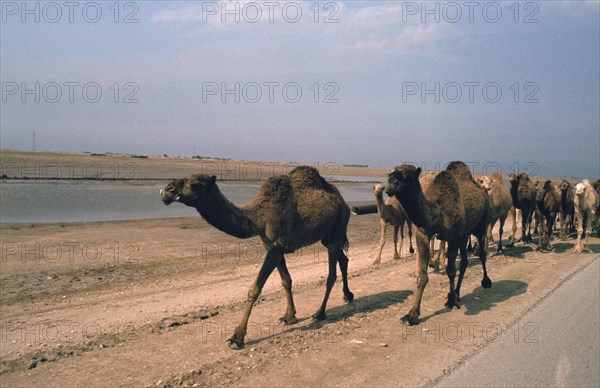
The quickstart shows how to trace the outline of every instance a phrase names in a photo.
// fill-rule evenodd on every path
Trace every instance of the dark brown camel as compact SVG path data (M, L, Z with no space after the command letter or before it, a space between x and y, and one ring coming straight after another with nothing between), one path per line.
M536 217L542 222L538 222L539 226L539 234L540 232L537 248L537 250L548 248L553 231L555 221L560 208L560 197L553 186L551 181L547 180L542 187L538 187L536 194ZM541 217L537 217L538 213Z
M560 238L564 240L571 233L575 232L574 220L575 216L574 197L574 189L568 181L564 180L560 183L561 200L561 204L559 213L559 217L561 224L560 234Z
M286 175L275 176L267 180L259 190L258 195L247 205L238 207L225 198L216 183L216 177L198 174L170 182L161 193L162 200L167 205L176 201L195 208L206 221L223 232L239 238L260 237L267 251L264 261L256 279L249 291L243 316L233 335L226 343L233 348L243 347L249 317L253 306L258 298L265 283L274 269L278 269L287 298L287 310L280 322L286 324L293 324L297 322L296 313L292 295L292 281L283 255L320 241L327 248L329 257L329 270L323 302L313 317L319 320L326 318L326 305L332 288L336 279L336 265L338 263L342 274L344 299L349 302L353 300L353 295L348 288L347 275L348 258L343 251L349 246L346 234L350 213L350 209L336 188L321 177L315 168L304 166L299 166Z
M474 234L479 242L479 254L484 274L481 284L483 288L490 288L492 283L487 274L486 265L486 236L488 224L489 198L473 179L468 167L462 162L451 162L446 169L438 174L428 189L424 192L419 181L420 168L405 164L392 170L388 178L387 194L396 196L404 208L409 218L417 228L416 237L418 248L418 269L417 290L413 306L408 314L402 317L402 321L409 324L417 324L420 313L420 306L424 290L428 282L427 269L430 257L429 241L436 234L448 243L448 258L446 270L450 285L446 307L451 309L455 306L459 307L461 283L468 265L467 252L467 241L470 234ZM454 282L456 274L455 260L459 249L461 254L460 271L456 288Z
M526 242L531 242L531 222L535 207L536 191L533 183L527 174L523 173L518 174L512 173L509 178L511 186L510 191L513 204L514 207L521 210L521 241ZM509 246L514 246L514 240L512 240Z

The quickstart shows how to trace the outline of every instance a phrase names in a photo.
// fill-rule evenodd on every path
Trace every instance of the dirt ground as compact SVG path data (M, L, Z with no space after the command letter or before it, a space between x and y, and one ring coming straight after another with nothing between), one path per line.
M411 327L400 324L399 317L409 309L416 282L409 274L414 268L414 256L407 256L408 244L405 240L402 260L392 260L392 243L386 245L381 266L373 267L378 231L375 215L353 216L349 227L350 253L350 287L357 299L351 304L343 304L339 280L332 293L325 321L315 322L310 318L322 300L327 264L326 250L315 245L287 257L294 284L294 294L300 323L290 326L278 325L278 318L285 310L285 299L277 274L273 274L251 316L245 350L231 351L224 343L241 317L243 301L262 260L263 251L257 239L237 240L214 229L199 217L157 220L69 224L1 225L2 244L0 314L2 336L0 378L3 386L104 386L197 385L283 386L330 385L337 386L428 385L460 364L464 358L497 337L508 335L535 346L536 333L543 321L515 328L512 323L572 274L599 257L599 238L590 238L592 253L572 254L574 240L554 240L554 252L535 252L532 245L519 244L504 255L491 255L488 269L494 284L490 291L480 288L481 267L476 257L472 258L465 280L460 310L445 310L444 303L448 287L445 273L432 271L423 301L421 325Z
M0 224L2 255L0 259L0 382L3 387L38 386L378 386L430 386L480 348L504 335L535 347L541 322L513 323L569 277L599 257L600 238L590 237L591 253L573 254L574 236L562 242L555 235L552 252L535 252L535 245L519 243L503 255L491 253L487 267L494 286L489 290L481 289L481 265L476 257L471 257L462 291L461 309L447 310L444 306L449 283L444 272L430 271L430 280L424 294L420 326L403 326L398 319L409 310L417 282L411 277L416 257L408 255L408 240L402 248L402 260L393 260L390 234L379 267L372 266L379 238L377 215L352 216L349 227L350 254L349 281L356 298L350 305L343 302L339 276L328 305L326 321L316 322L310 319L323 298L328 257L323 247L315 245L288 256L299 323L284 327L277 322L285 310L285 298L277 273L272 274L250 319L245 350L231 350L224 344L239 321L248 289L262 262L264 251L257 238L239 240L210 227L201 217L134 221L46 224ZM163 177L180 176L178 168L169 167L157 174Z

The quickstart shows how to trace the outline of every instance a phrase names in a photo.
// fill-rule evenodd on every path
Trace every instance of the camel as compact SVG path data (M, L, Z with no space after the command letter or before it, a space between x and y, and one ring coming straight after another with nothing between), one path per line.
M402 322L413 325L418 323L421 302L424 290L428 282L427 269L430 257L429 242L435 234L448 243L448 260L446 270L450 285L446 306L448 308L459 307L460 297L460 289L468 264L466 246L469 235L474 234L479 242L479 253L484 275L481 283L483 288L488 289L493 285L487 274L486 265L486 236L488 224L489 198L474 180L467 166L462 162L451 162L445 170L437 174L428 189L424 192L418 178L422 170L411 165L404 164L391 171L388 178L387 194L396 196L416 228L416 238L419 252L417 288L414 303L409 313L401 318ZM454 281L456 274L455 260L459 249L461 254L459 277L455 287Z
M384 185L378 184L374 186L375 201L380 220L379 219L381 233L379 249L377 257L372 265L380 265L382 251L385 244L385 234L388 224L393 225L394 229L393 241L394 243L394 259L398 260L402 257L398 252L398 232L400 232L400 252L402 249L404 234L404 226L407 222L409 238L409 251L411 255L415 252L412 243L412 223L408 219L401 205L395 197L390 197L384 201L383 196Z
M594 220L595 214L599 204L599 195L591 184L589 180L585 180L575 186L575 195L574 199L575 209L575 213L578 225L577 226L577 241L574 250L577 253L581 253L586 249L588 237L586 233L587 224Z
M445 250L446 245L445 241L438 238L437 239L439 242L438 251L434 254L435 258L429 262L429 266L435 270L439 270L441 262L445 256L446 248ZM421 176L419 180L423 191L427 191L428 188L431 184L435 178L438 172L432 171L426 173ZM433 236L430 241L430 251L431 253L435 252L435 246L436 236ZM418 262L417 266L414 277L418 277Z
M527 174L523 173L518 174L512 173L509 178L511 186L510 191L513 204L514 207L521 210L521 241L526 242L531 241L531 221L533 213L535 209L535 188ZM514 239L509 246L514 246Z
M539 221L538 222L540 234L536 250L540 250L548 247L553 231L555 220L560 208L561 203L559 195L553 186L551 181L547 180L542 187L539 187L536 192L536 217Z
M350 209L336 188L321 177L316 169L306 166L298 166L288 174L271 177L260 188L257 196L245 206L237 207L223 195L216 183L216 177L202 174L195 174L185 178L171 181L161 193L162 201L167 205L173 202L179 202L196 209L205 220L213 226L226 233L239 238L260 237L267 252L264 261L256 279L249 290L242 319L227 343L233 349L244 347L244 340L251 311L272 271L277 267L287 299L287 309L280 322L287 325L297 323L296 312L292 295L292 281L286 265L284 254L293 252L301 248L320 241L328 250L329 272L326 283L326 291L322 304L313 317L318 320L326 319L326 305L332 288L336 279L336 264L339 264L342 275L344 299L350 303L354 297L348 287L347 274L348 258L344 252L349 247L346 234L350 213Z
M600 236L600 203L599 201L599 205L596 209L595 218L592 222L592 230L596 230L598 236ZM596 191L598 199L599 197L600 199L600 179L597 179L592 185Z
M560 192L561 204L559 213L559 217L561 225L560 233L560 237L562 240L566 239L568 233L574 232L574 218L575 214L574 201L574 194L573 189L571 185L567 180L563 180L559 187Z
M489 224L487 237L489 241L493 241L492 232L494 226L499 220L499 236L497 252L503 252L502 243L502 237L504 225L509 212L511 212L513 220L512 236L509 245L514 243L514 236L516 229L516 217L515 210L512 203L512 198L509 190L505 185L502 175L498 172L494 172L491 176L483 176L479 177L479 185L486 191L490 198Z

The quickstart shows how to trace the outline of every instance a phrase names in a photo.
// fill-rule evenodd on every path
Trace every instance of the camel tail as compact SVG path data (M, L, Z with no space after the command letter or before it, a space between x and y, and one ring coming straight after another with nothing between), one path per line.
M346 235L344 238L344 240L342 246L342 248L345 254L347 255L349 252L349 241Z

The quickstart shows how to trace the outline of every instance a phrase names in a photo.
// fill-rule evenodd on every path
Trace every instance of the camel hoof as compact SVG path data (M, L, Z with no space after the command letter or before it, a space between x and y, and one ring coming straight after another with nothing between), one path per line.
M227 346L234 350L239 350L244 348L244 342L238 343L232 338L226 341Z
M354 294L351 292L347 292L349 293L345 294L343 298L344 302L349 303L353 302L354 298Z
M410 247L409 250L410 254L414 254L415 252L414 248L412 247Z
M409 313L410 314L407 314L400 319L402 323L407 324L411 326L419 324L419 320L418 317L415 317Z
M290 318L284 316L284 317L279 318L279 323L285 325L292 325L297 323L298 321L298 319L294 316Z
M326 313L323 311L318 311L311 317L316 320L321 321L325 319L326 319Z
M492 282L490 278L488 277L484 277L481 282L481 284L484 289L488 289L492 287Z
M380 265L380 260L377 260L372 263L373 266L377 266Z
M458 304L459 300L459 296L451 293L449 293L447 299L447 303L446 301L445 306L446 308L452 310L454 306L455 307L458 309L460 309L460 305Z

